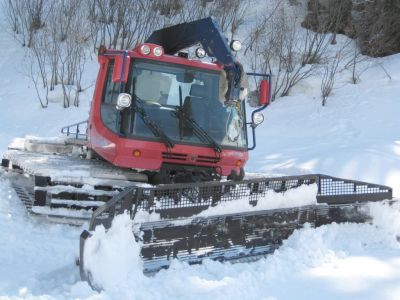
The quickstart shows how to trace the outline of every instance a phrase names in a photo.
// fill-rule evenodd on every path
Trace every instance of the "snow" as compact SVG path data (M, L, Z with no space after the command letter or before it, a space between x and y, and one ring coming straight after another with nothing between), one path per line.
M137 257L140 247L134 240L128 215L120 215L114 220L112 228L107 233L101 226L96 229L85 254L85 259L89 259L87 265L91 270L97 284L103 287L107 294L114 299L128 298L134 299L223 299L292 299L295 295L299 299L387 299L398 299L400 292L398 286L400 278L399 236L400 232L400 204L393 207L381 204L376 204L371 207L375 219L374 224L334 224L317 228L307 228L297 231L272 255L255 263L223 264L207 260L203 265L190 266L175 261L169 271L161 271L153 277L146 277L140 272L141 262ZM398 221L393 223L391 219L384 219L387 214Z
M356 85L350 83L335 89L332 97L328 99L326 108L321 106L319 96L319 86L311 79L298 88L302 93L279 99L264 111L265 119L262 129L257 131L258 147L251 153L248 168L253 171L274 174L326 173L340 177L384 184L393 187L395 195L399 197L400 187L400 120L398 114L400 107L398 100L400 85L400 55L396 54L381 61L391 74L391 81L379 67L372 68L363 74L361 83ZM351 76L343 72L341 82L347 80Z
M333 224L316 228L298 230L272 255L253 263L224 264L206 260L203 265L191 266L176 261L168 271L162 271L152 277L144 277L140 271L140 261L137 257L138 247L130 232L131 225L126 216L117 217L114 228L107 232L98 227L89 250L93 255L87 257L87 263L92 264L98 281L105 290L101 292L94 291L84 282L80 281L75 261L79 248L79 236L83 228L36 221L28 216L5 177L0 175L0 299L233 299L386 299L391 300L400 299L400 206L372 205L373 224ZM257 148L251 153L247 171L255 173L280 174L321 173L393 186L395 196L400 197L400 101L400 54L374 60L374 66L363 73L360 84L349 84L350 74L343 71L325 108L321 106L319 96L319 77L310 78L294 90L291 95L277 100L265 112L265 122L257 128ZM0 19L0 85L0 154L4 152L14 137L35 136L47 138L57 137L62 126L86 120L97 71L97 61L90 61L86 69L84 86L88 88L81 97L81 106L64 109L60 102L50 102L48 109L41 109L32 85L24 74L24 49L15 43L4 25L4 21ZM391 78L386 75L379 64L385 67ZM95 261L100 255L104 261Z
M43 295L44 290L52 290L53 296L57 297L63 287L60 283L72 285L79 279L75 270L74 261L79 242L78 237L82 228L68 227L37 222L28 216L23 206L6 180L0 178L1 199L0 204L0 226L1 230L0 237L0 298L8 299L8 297L28 297L28 295Z
M267 190L257 201L257 206L250 204L249 199L245 197L236 199L232 201L221 202L216 206L212 206L212 199L203 200L199 206L206 206L208 208L193 216L186 218L172 219L168 221L176 226L180 225L181 226L189 224L196 218L203 218L212 216L264 210L283 208L289 208L317 204L317 198L318 187L316 184L305 185L292 189L290 189L284 193L278 193L272 190ZM153 222L161 220L160 214L155 212L148 213L148 211L138 210L134 219L135 226L145 222ZM156 207L159 208L173 209L174 205L174 199L166 198L156 203ZM196 207L197 203L191 206ZM231 193L235 193L234 188ZM250 194L250 189L247 193Z
M272 209L283 208L288 208L308 205L317 204L316 197L318 190L318 186L315 184L303 186L289 190L284 193L277 193L272 190L268 190L263 198L258 200L257 206L254 206L249 203L248 198L242 198L234 201L222 202L217 206L208 208L207 210L203 211L195 216L204 217L225 214Z

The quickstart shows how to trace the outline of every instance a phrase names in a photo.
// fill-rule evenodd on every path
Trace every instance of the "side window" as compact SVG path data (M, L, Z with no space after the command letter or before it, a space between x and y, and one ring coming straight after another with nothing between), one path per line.
M103 95L101 107L101 118L105 126L114 132L117 132L117 113L116 107L117 99L119 92L119 84L113 82L112 77L114 66L114 60L110 60L108 67L105 85L103 92Z
M114 68L114 60L110 60L108 67L106 82L105 91L104 89L103 103L108 104L116 104L118 95L119 93L119 84L112 81L112 76Z

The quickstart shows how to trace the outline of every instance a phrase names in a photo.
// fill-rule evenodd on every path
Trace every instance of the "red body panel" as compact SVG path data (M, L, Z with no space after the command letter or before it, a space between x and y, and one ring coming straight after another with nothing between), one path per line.
M247 150L233 150L223 149L221 153L216 153L213 148L203 147L192 145L188 145L176 144L172 149L168 149L163 143L130 138L123 138L114 133L105 126L100 115L103 88L106 77L108 58L103 56L99 56L100 69L92 102L89 120L88 135L88 147L92 149L103 158L116 166L128 168L158 171L163 163L191 165L200 166L211 167L215 168L220 175L227 176L234 170L239 174L240 170L248 159L248 154ZM128 52L128 56L136 58L149 58L158 61L195 67L214 70L222 70L220 65L208 63L167 55L163 55L159 57L140 54L138 51L133 50ZM132 155L135 150L140 150L140 157Z

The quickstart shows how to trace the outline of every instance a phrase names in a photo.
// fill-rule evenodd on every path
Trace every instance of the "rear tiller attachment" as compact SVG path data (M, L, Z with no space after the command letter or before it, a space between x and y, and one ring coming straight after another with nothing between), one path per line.
M243 260L271 253L298 228L307 223L314 227L333 222L366 222L370 221L368 201L380 201L392 198L392 191L390 187L317 174L313 175L270 178L258 178L235 182L212 182L185 184L162 185L154 187L146 187L134 186L123 191L94 212L90 224L89 231L82 232L80 242L80 269L82 279L87 280L90 270L86 270L84 259L85 243L97 225L102 225L109 228L115 215L129 211L134 224L133 228L135 239L142 244L141 253L145 273L152 273L164 268L168 268L173 258L193 264L199 263L206 258L222 261ZM151 221L143 221L146 214L151 215Z

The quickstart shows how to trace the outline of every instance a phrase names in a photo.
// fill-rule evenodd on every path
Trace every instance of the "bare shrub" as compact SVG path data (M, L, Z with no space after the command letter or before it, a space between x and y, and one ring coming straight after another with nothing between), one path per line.
M8 1L3 1L1 5L10 28L16 35L20 34L21 28L20 19L19 15L20 17L19 5L17 5L21 3L13 0L6 0Z
M331 94L334 85L339 68L341 64L346 58L350 54L351 56L352 52L351 48L352 44L350 40L341 46L339 50L337 50L334 54L327 58L327 60L323 66L323 75L321 83L321 88L322 106L325 106L328 98Z
M63 104L66 108L72 104L79 106L79 93L81 90L81 85L82 75L87 56L87 52L89 36L88 36L84 13L80 8L84 0L77 0L63 1L61 0L52 2L53 7L47 18L46 25L36 32L27 54L30 66L28 73L34 85L42 107L47 107L48 101L49 91L53 91L59 83L63 94ZM40 89L45 90L44 94Z
M223 30L232 37L236 34L244 22L249 0L141 0L137 1L125 0L23 0L5 0L2 5L6 13L8 23L16 38L23 45L29 47L28 54L30 66L27 72L35 86L42 107L47 107L49 93L60 86L63 94L63 103L66 108L72 104L79 105L79 93L82 89L81 84L85 63L88 56L87 49L91 47L94 51L101 43L109 48L120 49L131 49L146 39L153 30L183 22L187 22L206 17L211 16L219 22Z
M345 63L345 67L346 69L350 69L351 73L351 77L350 81L352 84L356 84L360 82L361 80L361 76L367 69L371 67L371 63L366 63L371 60L370 57L362 55L361 51L357 43L353 41L352 44L352 50L349 55L346 59Z
M58 2L57 10L53 10L50 20L52 21L47 28L52 31L50 36L53 52L48 53L56 64L55 67L55 73L52 77L56 78L56 82L61 84L64 102L64 107L70 106L72 101L75 106L79 106L79 93L81 90L81 81L86 59L86 50L88 47L89 36L86 24L83 20L85 15L80 8L83 4L83 0L71 0L67 1L62 1ZM72 100L72 92L75 93Z
M43 55L43 52L39 51L39 46L35 47L32 47L32 51L29 51L26 56L28 64L26 66L27 70L26 71L34 86L36 94L42 108L47 108L49 100L48 102L49 87L47 83L46 60L46 55Z
M52 2L49 0L32 0L28 1L14 0L8 0L3 3L3 8L6 13L6 19L10 27L13 31L17 40L24 46L31 47L34 36L37 31L45 26L45 23L47 16L51 9Z
M300 82L314 74L323 58L329 45L329 40L326 35L306 29L302 29L297 26L299 22L299 16L296 10L289 9L282 5L280 1L273 15L268 16L268 26L265 26L267 21L260 21L250 34L250 39L251 45L247 50L251 50L251 60L252 70L272 74L273 82L272 101L277 97L288 95L291 89Z
M129 49L142 42L150 35L153 30L160 28L194 20L210 16L218 20L224 32L229 32L232 36L237 33L239 27L243 24L246 10L249 1L235 0L215 0L211 1L207 0L157 0L153 1L147 0L138 1L122 0L118 1L98 0L90 0L86 2L86 8L90 25L91 38L94 46L104 45L109 48L120 49Z
M210 3L208 10L209 15L213 17L218 21L220 25L222 30L231 34L231 40L237 32L240 27L244 22L247 9L248 9L249 3L248 1L236 0L215 0Z
M94 46L104 45L109 48L120 49L128 49L132 48L138 43L142 42L149 34L157 23L157 11L153 10L156 2L150 1L137 1L123 0L119 1L99 0L91 0L86 2L89 12L90 30L92 42ZM161 8L167 12L166 6L162 4Z

